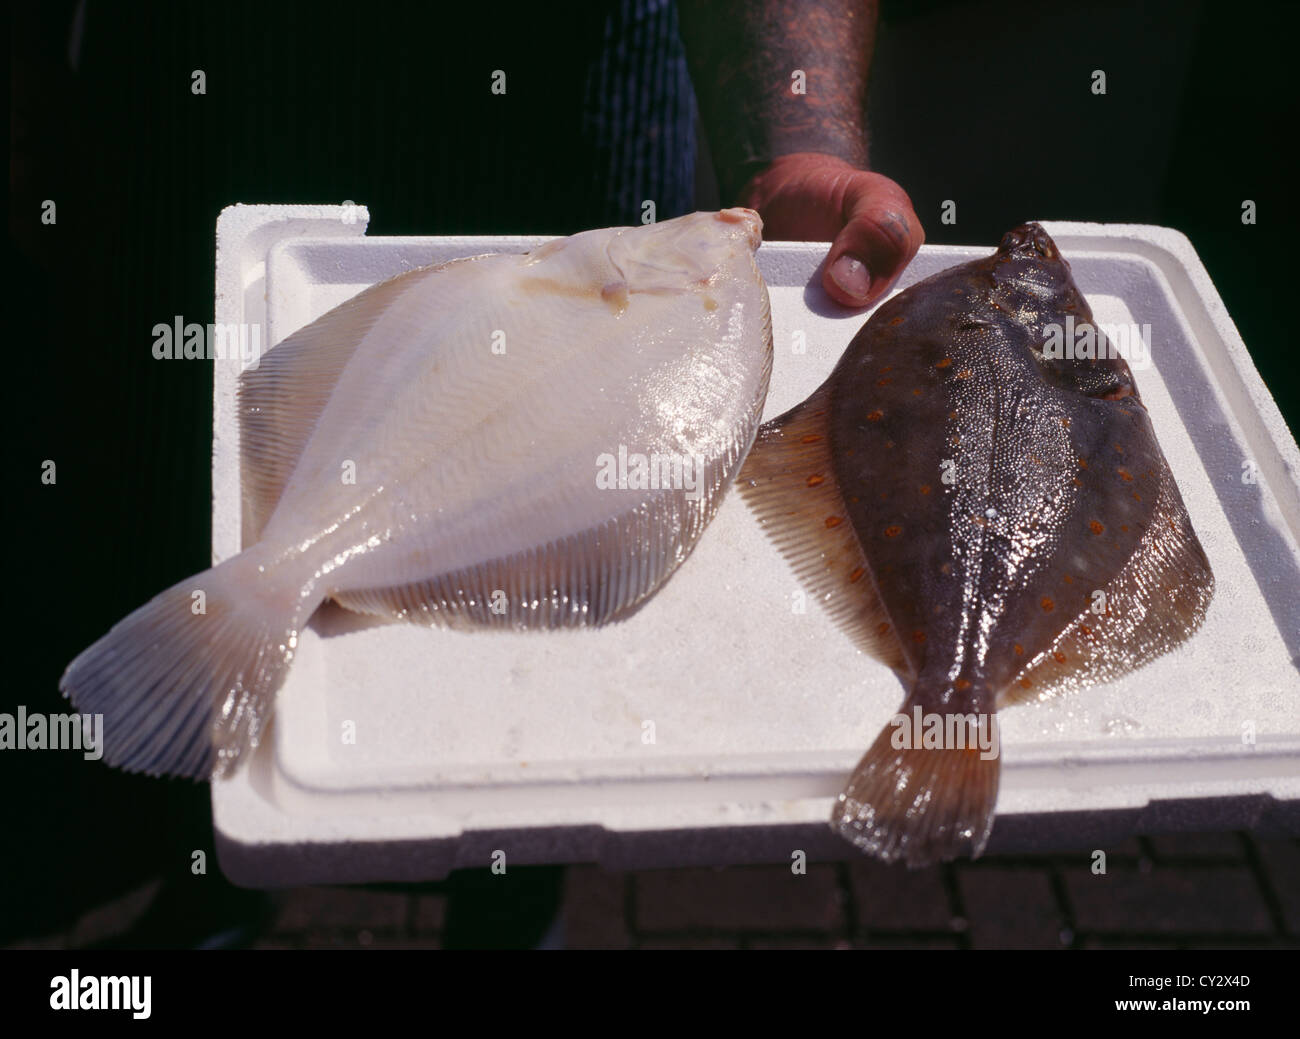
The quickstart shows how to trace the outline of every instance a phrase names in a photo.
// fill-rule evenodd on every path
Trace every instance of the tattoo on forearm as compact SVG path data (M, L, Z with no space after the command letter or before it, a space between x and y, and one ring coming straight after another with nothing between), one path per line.
M678 0L681 29L703 122L707 131L724 201L730 201L749 178L780 155L796 152L824 152L866 168L867 160L864 107L877 15L877 0ZM796 70L803 72L804 93L797 92Z

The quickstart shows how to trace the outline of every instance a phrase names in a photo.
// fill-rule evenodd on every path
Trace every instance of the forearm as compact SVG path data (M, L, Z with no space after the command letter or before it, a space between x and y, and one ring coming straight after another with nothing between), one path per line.
M724 204L730 204L749 179L781 155L809 152L831 154L865 170L868 164L864 114L866 90L877 19L877 0L678 0L681 30L702 119L707 132ZM802 72L806 93L796 92L796 69Z

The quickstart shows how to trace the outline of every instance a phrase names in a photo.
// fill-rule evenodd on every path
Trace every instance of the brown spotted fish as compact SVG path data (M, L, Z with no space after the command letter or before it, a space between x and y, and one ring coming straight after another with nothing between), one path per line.
M909 688L903 707L861 760L832 811L832 826L853 844L883 859L918 866L983 849L992 825L999 780L996 710L1071 688L1116 678L1179 644L1197 630L1212 596L1214 580L1127 364L1101 333L1054 242L1033 222L1006 233L995 255L945 270L882 304L853 340L830 377L806 402L763 426L740 483L770 534L836 621L867 651L892 666Z

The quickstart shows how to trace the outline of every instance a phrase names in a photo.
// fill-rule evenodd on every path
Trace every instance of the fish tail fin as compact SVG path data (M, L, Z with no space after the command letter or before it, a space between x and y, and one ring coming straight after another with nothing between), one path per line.
M857 766L832 810L831 827L860 849L887 862L904 861L910 868L920 868L967 853L974 859L982 853L992 827L1000 776L1000 746L994 709L990 705L984 713L956 714L952 708L935 716L916 711L917 701L909 696L902 711L882 731ZM915 731L921 718L941 718L948 736L936 744Z
M69 664L60 681L60 689L81 713L103 715L103 760L126 771L204 779L230 773L244 751L255 746L276 691L282 684L296 645L296 623L255 592L256 560L247 552L177 584L127 616Z

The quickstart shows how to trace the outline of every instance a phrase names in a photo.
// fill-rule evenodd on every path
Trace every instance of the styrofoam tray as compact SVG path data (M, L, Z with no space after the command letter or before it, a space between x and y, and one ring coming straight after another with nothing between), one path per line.
M212 787L222 866L238 882L256 885L438 878L454 867L487 866L497 850L511 863L597 860L616 866L783 859L799 848L821 856L853 853L824 827L831 798L905 693L890 670L859 653L814 604L799 612L795 578L739 496L731 494L689 560L650 603L629 621L597 632L467 633L370 622L333 607L322 610L304 635L266 740L246 769ZM1003 770L992 849L1116 840L1138 829L1244 826L1293 829L1300 811L1300 455L1196 255L1181 233L1154 227L1046 222L1101 324L1150 325L1152 363L1135 377L1218 582L1204 629L1183 648L1119 682L1000 715ZM532 248L538 238L366 238L364 208L237 205L218 220L217 322L261 325L262 343L275 343L370 284L412 267L465 255ZM818 387L867 316L831 304L818 287L824 244L764 243L758 256L773 302L775 361L766 417L778 415ZM240 547L237 363L217 362L215 378L213 560L225 559ZM954 263L992 252L982 247L926 246L901 279L899 290Z

